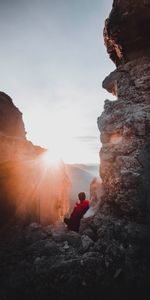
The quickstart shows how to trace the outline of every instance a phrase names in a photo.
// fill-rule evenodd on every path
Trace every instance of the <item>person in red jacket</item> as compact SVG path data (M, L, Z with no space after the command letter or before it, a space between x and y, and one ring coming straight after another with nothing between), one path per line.
M89 200L86 200L86 194L84 192L80 192L78 195L78 196L80 203L76 203L76 204L70 217L71 218L64 218L64 221L67 225L69 230L75 231L77 232L79 231L80 221L83 216L85 213L89 208Z

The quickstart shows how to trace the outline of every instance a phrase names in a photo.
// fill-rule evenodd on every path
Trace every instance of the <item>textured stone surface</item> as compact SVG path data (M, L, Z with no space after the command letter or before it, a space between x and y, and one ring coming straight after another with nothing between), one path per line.
M102 199L99 211L90 221L88 219L81 223L81 233L86 232L87 228L92 229L97 235L97 240L94 249L104 251L105 245L105 266L109 269L114 253L120 257L128 255L125 259L125 269L120 264L114 274L114 279L120 276L125 278L123 280L129 288L129 282L134 276L137 286L140 282L143 292L149 284L149 274L150 258L149 254L150 240L150 184L150 96L150 41L148 34L150 24L149 20L150 16L150 1L113 1L113 8L105 24L104 33L105 44L110 57L115 63L117 67L115 71L110 73L104 80L102 84L106 90L116 96L116 100L113 101L105 100L104 109L102 114L98 119L98 124L102 146L100 150L100 175L103 182L105 193ZM140 272L144 279L139 280L136 276L136 272ZM141 253L143 264L140 258L139 253ZM110 249L115 251L112 255ZM118 248L115 247L119 241ZM135 266L137 264L139 271ZM137 289L133 287L134 291Z
M13 103L11 98L6 94L2 92L0 92L0 133L1 131L7 135L12 136L18 137L25 138L25 131L24 124L22 120L22 114L19 110Z
M105 189L106 193L104 202L111 203L110 208L114 210L118 213L124 214L137 220L144 219L147 214L149 205L148 196L149 190L146 184L149 178L146 160L149 160L148 148L150 135L150 106L149 102L150 96L150 40L148 34L150 27L150 1L139 0L137 1L130 1L114 0L112 10L105 24L104 33L104 38L106 47L111 59L116 63L117 69L105 78L102 85L109 92L118 98L114 101L105 100L104 110L102 114L98 119L98 125L101 135L102 147L100 151L101 166L100 167L100 173ZM146 190L144 192L144 185Z
M150 269L146 267L144 251L149 251L149 245L145 244L145 247L141 253L141 244L145 243L145 239L143 235L143 231L147 236L147 226L142 226L124 219L98 214L93 224L95 230L96 238L95 242L85 234L81 235L73 232L68 232L64 226L51 226L51 235L47 230L47 226L41 226L40 224L34 223L28 226L20 226L13 224L0 232L0 238L3 242L0 248L0 259L1 263L0 274L0 299L15 300L23 299L23 300L35 298L39 300L44 299L78 299L99 299L99 294L101 299L133 299L133 295L137 297L139 295L144 297L149 290L149 281ZM56 234L64 237L56 241Z
M149 37L150 27L150 0L128 0L124 1L120 0L115 0L113 3L113 7L108 19L107 18L105 22L104 35L104 39L106 47L111 59L118 65L131 60L135 58L140 57L147 52L149 54L150 41Z
M150 107L149 103L150 95L150 64L148 56L139 58L118 67L114 73L115 75L115 84L117 88L117 95L118 97L116 101L105 100L104 110L100 118L98 118L98 124L101 134L102 147L100 152L101 164L101 175L107 194L107 200L114 203L118 209L125 213L134 214L138 213L139 215L143 213L143 209L147 210L147 206L142 206L143 198L139 197L138 187L141 181L141 176L146 171L140 159L150 136ZM109 79L105 80L105 88L109 91L110 84L114 79L111 73L109 84Z

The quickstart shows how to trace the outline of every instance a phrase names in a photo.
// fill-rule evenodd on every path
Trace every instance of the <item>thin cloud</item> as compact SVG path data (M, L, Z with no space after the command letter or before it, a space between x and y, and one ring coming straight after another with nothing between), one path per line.
M74 138L76 139L83 142L93 142L99 139L98 138L97 136L92 136L88 135L90 136L86 135L88 136L78 136Z

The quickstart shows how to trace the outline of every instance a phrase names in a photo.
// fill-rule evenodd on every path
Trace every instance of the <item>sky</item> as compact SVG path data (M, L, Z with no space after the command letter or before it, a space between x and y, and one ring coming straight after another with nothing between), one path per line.
M23 118L27 134L27 138L37 145L45 147L49 149L50 157L55 160L61 158L67 163L99 163L100 135L97 125L97 119L102 113L105 99L113 99L113 96L102 89L102 81L115 67L109 58L104 45L103 36L104 21L109 14L112 6L112 0L9 0L0 0L0 35L1 39L0 58L0 90L6 93L12 98L14 103L23 114Z

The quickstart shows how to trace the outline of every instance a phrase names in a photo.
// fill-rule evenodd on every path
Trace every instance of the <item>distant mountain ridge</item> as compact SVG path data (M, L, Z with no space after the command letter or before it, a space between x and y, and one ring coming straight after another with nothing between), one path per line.
M72 164L72 166L76 167L82 170L84 170L91 174L93 174L93 176L97 176L95 177L99 176L99 164Z
M98 172L99 168L99 165L97 164L86 164L88 165L82 164L66 164L66 171L70 179L72 187L71 185L70 197L71 207L71 209L74 205L76 201L77 203L78 199L78 194L80 191L84 191L86 193L86 197L89 198L90 196L90 184L93 178L93 177L97 177L99 176Z

